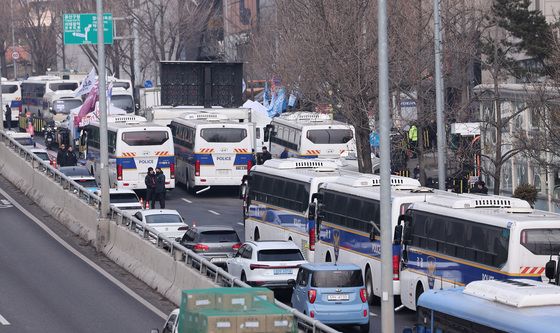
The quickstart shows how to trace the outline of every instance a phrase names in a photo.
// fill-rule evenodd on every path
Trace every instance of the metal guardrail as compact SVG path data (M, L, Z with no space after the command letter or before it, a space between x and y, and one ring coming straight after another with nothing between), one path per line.
M226 287L237 287L250 288L251 286L243 282L226 271L178 243L163 236L153 228L134 217L129 211L119 209L111 206L109 219L133 232L138 234L147 241L153 244L156 249L166 252L175 259L196 270L202 275L213 280L216 284ZM0 140L31 164L33 168L42 172L47 176L75 195L77 199L82 200L88 204L95 207L99 210L101 203L100 198L66 176L0 130ZM339 333L336 330L276 300L277 305L293 314L298 324L298 328L308 332L325 333Z

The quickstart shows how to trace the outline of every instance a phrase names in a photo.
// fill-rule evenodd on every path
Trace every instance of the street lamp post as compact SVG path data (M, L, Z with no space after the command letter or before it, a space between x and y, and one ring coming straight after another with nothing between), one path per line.
M15 45L15 38L13 12L13 0L10 0L11 21L12 43L12 56L14 72L14 80L17 80L17 62L15 57L13 57L14 52L16 52Z
M445 190L445 185L446 169L445 160L446 150L444 116L444 97L443 92L444 86L441 65L442 44L441 37L441 23L440 0L434 0L434 30L435 64L436 103L437 140L438 182L440 190Z

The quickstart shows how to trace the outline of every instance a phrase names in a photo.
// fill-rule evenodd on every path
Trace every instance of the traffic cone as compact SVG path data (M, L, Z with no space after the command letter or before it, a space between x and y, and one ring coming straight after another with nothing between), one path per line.
M144 201L142 197L140 199L140 204L143 210L145 208L144 203Z
M147 201L145 203L145 209L150 209L150 203L151 202Z

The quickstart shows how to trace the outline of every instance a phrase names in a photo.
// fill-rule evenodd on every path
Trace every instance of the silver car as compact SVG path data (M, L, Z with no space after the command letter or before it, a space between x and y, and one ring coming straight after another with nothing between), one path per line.
M189 227L181 239L180 243L187 248L204 257L216 265L225 266L226 259L233 256L237 251L241 245L240 240L236 232L232 227L226 226L198 226L194 227Z

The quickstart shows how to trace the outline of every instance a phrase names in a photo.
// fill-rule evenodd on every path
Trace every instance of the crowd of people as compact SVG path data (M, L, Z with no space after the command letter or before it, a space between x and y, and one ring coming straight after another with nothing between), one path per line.
M67 147L63 144L61 144L57 153L56 161L58 166L60 167L71 166L76 166L78 161L77 155L74 151L72 146Z

